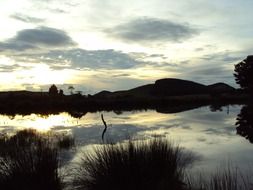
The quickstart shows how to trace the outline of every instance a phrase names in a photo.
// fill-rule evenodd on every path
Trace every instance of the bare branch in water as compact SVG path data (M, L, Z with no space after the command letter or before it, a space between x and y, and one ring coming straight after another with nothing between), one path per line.
M104 136L107 129L107 125L104 119L103 114L101 114L101 118L105 127L102 134L102 140L104 143Z

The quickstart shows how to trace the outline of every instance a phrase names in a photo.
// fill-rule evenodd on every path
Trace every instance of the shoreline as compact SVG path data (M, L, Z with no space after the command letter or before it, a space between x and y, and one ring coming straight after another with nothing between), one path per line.
M208 94L173 96L154 97L148 96L135 96L107 98L103 97L85 96L76 94L72 95L61 95L51 96L47 93L31 92L22 94L14 92L4 96L0 96L0 114L11 115L19 114L22 115L27 115L32 113L45 114L56 114L62 112L67 112L74 115L80 113L84 114L88 112L107 111L124 111L139 110L152 109L162 113L175 113L192 109L204 106L211 106L215 109L228 105L242 105L247 104L250 99L250 96L246 94L233 93L229 94L217 94L216 96Z

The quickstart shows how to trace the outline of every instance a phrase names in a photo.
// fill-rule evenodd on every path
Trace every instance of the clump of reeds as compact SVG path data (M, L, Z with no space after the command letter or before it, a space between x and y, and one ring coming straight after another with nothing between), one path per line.
M167 189L180 190L187 189L185 182L184 184L185 171L186 167L194 160L192 154L184 154L182 149L177 146L174 146L169 142L163 139L154 138L154 140L138 142L129 141L128 143L120 144L108 144L95 148L94 153L84 154L81 162L76 169L75 177L73 181L74 188L82 190L104 190L108 189L113 190L119 189L124 190L138 190L142 189L163 190Z
M46 135L41 134L34 130L28 129L30 130L26 130L18 131L16 135L12 136L3 135L0 139L0 189L11 190L59 190L63 189L62 179L59 173L59 152L60 148L58 146L59 142Z
M192 179L188 180L188 184L189 190L252 190L253 188L252 184L249 177L241 172L239 169L234 167L230 164L228 164L226 168L220 169L218 169L215 173L210 175L209 177L205 174L204 173L197 179Z

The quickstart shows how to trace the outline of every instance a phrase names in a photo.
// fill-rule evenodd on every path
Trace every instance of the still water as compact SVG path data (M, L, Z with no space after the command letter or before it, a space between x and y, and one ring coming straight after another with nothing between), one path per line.
M18 115L14 116L0 115L0 132L7 133L15 133L15 131L26 128L34 128L40 131L52 130L58 132L68 132L73 134L80 145L85 146L102 143L101 135L104 128L101 118L101 113L103 114L108 127L105 137L106 141L120 142L130 139L144 139L151 138L155 136L161 136L169 139L187 150L193 151L200 159L194 166L193 170L204 170L210 171L215 170L220 166L230 162L237 166L243 170L250 168L253 163L253 145L245 138L237 134L236 126L235 126L237 115L240 113L242 106L236 106L224 107L220 111L210 111L210 107L203 107L178 113L169 114L159 113L154 110L121 112L106 112L86 113L78 118L73 117L67 113L61 113L57 115L50 115L46 116L33 114L25 116Z

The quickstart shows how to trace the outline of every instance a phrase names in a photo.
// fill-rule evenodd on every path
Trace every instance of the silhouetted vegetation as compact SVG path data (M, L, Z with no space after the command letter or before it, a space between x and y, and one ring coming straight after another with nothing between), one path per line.
M236 126L237 134L238 134L244 137L250 141L252 144L253 142L253 105L251 104L250 104L242 107L241 112L238 114L237 119Z
M80 113L101 111L102 110L107 111L120 110L124 111L131 110L141 110L146 109L165 110L169 108L173 109L170 112L177 112L190 109L192 106L193 108L215 104L219 104L223 105L230 104L243 104L247 102L248 96L240 94L225 94L218 97L212 97L209 95L198 95L176 96L155 98L149 97L144 98L130 97L120 97L109 99L82 96L78 95L71 95L67 96L65 95L49 96L48 93L25 92L23 93L9 93L9 95L2 96L0 95L0 113L2 114L13 115L18 114L25 115L33 113L46 114L58 114L59 112Z
M68 87L68 91L69 90L71 95L73 95L73 93L74 87L72 85Z
M242 89L248 92L253 93L253 59L253 55L249 56L245 59L239 63L235 65L235 70L234 68L235 73L234 74L236 82L236 83L240 85Z
M54 96L58 95L58 90L56 86L56 85L53 84L49 89L49 95Z
M219 170L209 178L204 172L201 178L189 178L189 168L198 158L196 155L170 143L169 141L159 138L143 141L130 141L126 143L114 144L106 144L97 146L92 150L83 153L80 162L78 162L74 170L70 170L69 177L72 176L68 184L63 183L63 178L59 171L60 164L59 151L62 146L59 142L63 143L64 147L69 147L72 141L65 136L53 136L50 134L43 135L33 130L23 130L12 136L2 135L0 139L0 188L6 190L62 190L65 186L69 189L92 190L108 189L113 190L119 189L126 190L153 189L192 190L252 190L250 178L240 173L237 169L230 166L224 170Z
M103 110L107 111L120 110L147 109L165 110L170 107L180 107L179 111L193 107L197 107L215 104L223 105L230 104L243 104L248 100L249 96L223 83L215 83L217 84L207 86L190 81L175 79L163 79L155 82L155 84L151 84L124 91L110 92L106 91L93 95L86 96L81 94L73 94L73 86L68 87L72 95L64 95L63 91L58 92L57 86L53 85L50 87L49 92L30 92L26 91L8 92L0 92L0 112L3 114L13 115L18 114L26 115L32 113L57 113L65 111L66 112L93 112Z
M185 154L182 149L174 146L165 140L155 138L154 140L141 142L134 142L130 141L124 144L109 144L95 148L94 152L84 154L81 163L77 167L74 180L73 182L74 188L82 190L96 190L109 189L114 190L119 189L124 190L157 189L161 190L166 189L180 190L188 188L184 182L186 167L194 161L194 157L191 153Z
M205 176L202 172L202 178L201 176L197 179L190 179L188 180L188 184L189 190L251 190L253 186L252 185L250 180L247 175L242 174L238 169L233 167L230 165L228 165L227 168L223 169L219 169L213 174L209 177Z
M0 138L0 188L6 190L35 190L33 189L42 190L59 190L63 189L63 180L59 172L60 163L59 156L59 152L61 148L66 148L71 145L65 142L69 141L67 136L59 138L52 138L52 136L38 133L34 130L23 130L12 136L2 135Z

